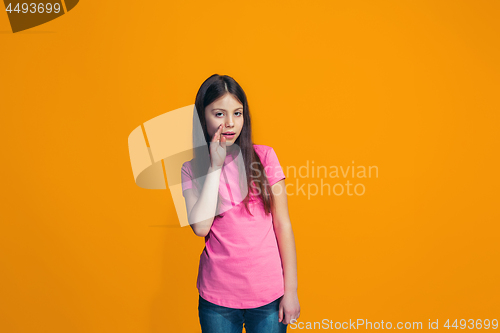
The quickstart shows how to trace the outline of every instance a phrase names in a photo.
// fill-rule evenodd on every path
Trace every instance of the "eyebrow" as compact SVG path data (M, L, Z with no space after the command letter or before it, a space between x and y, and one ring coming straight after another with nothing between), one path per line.
M227 111L227 110L220 108L216 108L212 109L212 111L219 110L223 111ZM244 108L242 107L240 107L236 109L233 111L239 110Z

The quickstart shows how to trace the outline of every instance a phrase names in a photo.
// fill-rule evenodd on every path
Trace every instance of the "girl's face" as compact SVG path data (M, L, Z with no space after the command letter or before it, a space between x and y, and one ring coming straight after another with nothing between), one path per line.
M226 136L226 145L230 146L234 143L241 133L243 126L244 119L243 118L243 105L235 98L230 93L226 93L225 95L208 105L205 109L205 116L208 133L211 139L216 132L220 124L222 124L222 130L221 135Z

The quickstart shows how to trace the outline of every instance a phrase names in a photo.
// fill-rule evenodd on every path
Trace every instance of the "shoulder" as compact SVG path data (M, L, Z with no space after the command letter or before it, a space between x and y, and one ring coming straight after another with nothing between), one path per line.
M269 146L265 145L254 145L254 148L264 166L275 165L279 165L279 163L277 155L273 148Z
M182 170L187 172L191 172L192 168L192 163L191 165L192 160L188 161L187 161L182 164Z
M260 158L265 158L269 152L273 150L273 148L269 146L265 145L261 145L253 144L255 152L259 155Z

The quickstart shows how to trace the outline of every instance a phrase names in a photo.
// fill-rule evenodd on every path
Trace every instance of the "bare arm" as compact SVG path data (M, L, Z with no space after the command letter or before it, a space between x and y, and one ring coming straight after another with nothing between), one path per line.
M288 205L287 196L285 188L285 180L283 179L274 184L272 188L275 200L275 206L273 210L273 220L274 228L278 243L284 272L285 293L280 305L279 317L281 322L288 325L292 319L297 319L300 315L300 307L297 292L298 285L297 276L297 265L295 241L290 219L288 209Z
M208 234L213 223L216 212L219 186L222 166L224 162L226 154L226 137L219 138L222 131L222 126L219 126L210 143L210 154L211 164L208 170L203 187L199 196L195 194L194 189L187 189L184 193L189 224L197 236L204 237Z
M197 236L204 237L208 234L213 223L214 217L215 217L219 185L221 173L221 168L214 168L210 167L202 190L199 199L195 194L193 189L186 190L184 194L186 203L189 224Z

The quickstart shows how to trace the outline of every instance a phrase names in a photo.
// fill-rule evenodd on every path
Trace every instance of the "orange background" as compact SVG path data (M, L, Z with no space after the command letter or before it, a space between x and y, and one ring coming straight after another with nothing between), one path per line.
M205 242L188 227L180 228L169 190L144 190L134 183L127 146L128 134L142 123L158 115L193 103L200 84L213 73L231 75L243 86L250 101L255 143L273 146L283 167L307 164L346 166L352 165L379 166L379 178L363 179L367 192L362 196L289 196L290 214L296 237L301 321L365 319L373 321L422 321L426 330L428 320L499 318L499 251L498 170L500 22L498 1L406 1L168 2L83 1L67 15L25 32L11 34L6 13L0 12L1 65L0 83L2 163L0 254L0 332L199 332L196 281L198 261ZM299 179L306 183L318 183L318 179ZM329 179L331 185L347 179Z

